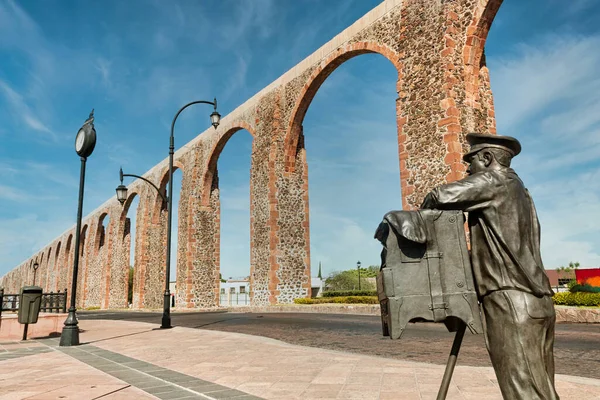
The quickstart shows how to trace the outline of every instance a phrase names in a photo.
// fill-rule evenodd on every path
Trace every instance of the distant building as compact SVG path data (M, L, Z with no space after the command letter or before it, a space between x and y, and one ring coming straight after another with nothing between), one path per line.
M567 271L560 271L555 269L553 270L545 270L546 274L548 277L551 285L555 292L568 291L568 283L572 280L576 279L575 275L575 271L565 272Z
M319 277L311 277L311 298L320 297L322 297L322 294L324 290L324 286L325 284L324 280Z
M170 281L169 284L169 289L171 297L171 307L175 307L176 289L176 281Z
M243 277L241 278L230 278L225 282L220 282L220 306L224 307L235 306L245 306L250 305L250 284L249 277Z

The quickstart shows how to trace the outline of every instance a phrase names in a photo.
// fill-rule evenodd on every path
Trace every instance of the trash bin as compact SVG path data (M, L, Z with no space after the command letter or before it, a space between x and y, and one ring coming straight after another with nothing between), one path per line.
M35 286L29 286L21 288L18 312L18 322L21 324L32 324L37 323L40 310L42 293L42 288Z

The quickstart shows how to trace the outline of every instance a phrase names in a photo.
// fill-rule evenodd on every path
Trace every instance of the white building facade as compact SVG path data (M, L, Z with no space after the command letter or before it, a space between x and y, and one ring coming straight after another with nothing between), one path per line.
M231 278L224 282L220 283L220 307L241 306L250 306L250 285L249 278Z

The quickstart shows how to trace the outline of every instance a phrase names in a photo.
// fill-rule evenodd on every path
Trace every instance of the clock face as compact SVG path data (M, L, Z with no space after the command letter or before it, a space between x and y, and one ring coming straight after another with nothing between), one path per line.
M83 147L85 140L85 131L82 129L81 128L76 137L76 141L75 146L76 152L80 152Z

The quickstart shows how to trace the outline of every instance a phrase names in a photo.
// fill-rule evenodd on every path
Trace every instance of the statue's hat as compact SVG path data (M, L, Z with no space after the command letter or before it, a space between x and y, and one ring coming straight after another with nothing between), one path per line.
M467 153L463 155L463 160L466 161L473 155L485 148L500 148L510 153L513 158L520 153L521 149L520 142L515 138L508 136L493 135L476 133L468 133L466 138L471 147Z

